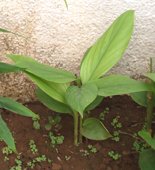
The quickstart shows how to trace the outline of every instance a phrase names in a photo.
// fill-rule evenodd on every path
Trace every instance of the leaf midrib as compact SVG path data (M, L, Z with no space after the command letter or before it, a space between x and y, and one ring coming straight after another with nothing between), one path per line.
M99 64L103 59L103 57L102 57L101 57L98 62L98 63L93 70L91 76L90 74L89 80L91 80L92 76L93 78L94 73L96 70ZM120 30L121 24L120 24L119 28L116 34L113 36L112 35L114 31L113 32L114 27L112 28L112 32L110 36L110 40L108 41L110 42L114 39ZM107 47L105 51L102 55L103 56L108 52L106 51L110 48L110 44L109 46L110 43L108 43ZM121 23L124 22L124 17L121 22ZM96 51L96 47L94 52L95 54ZM116 20L115 23L116 25Z

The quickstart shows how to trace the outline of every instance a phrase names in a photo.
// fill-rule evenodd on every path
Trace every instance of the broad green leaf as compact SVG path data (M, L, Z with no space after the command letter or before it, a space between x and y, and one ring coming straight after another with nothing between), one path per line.
M86 57L92 47L92 46L88 48L84 54L84 55L81 61L80 68L82 65L82 64Z
M98 91L98 95L103 96L108 96L119 95L132 93L136 92L147 91L152 91L153 87L152 85L139 81L132 79L126 76L118 75L111 75L102 78L92 82L95 83L99 90Z
M87 111L95 109L102 101L104 97L100 96L97 96L95 100L89 105L87 107L85 110Z
M13 65L0 62L0 73L6 73L11 72L15 72L25 70L23 69Z
M135 93L131 93L130 95L133 100L138 104L142 106L147 107L147 92L139 92ZM154 107L155 105L155 96L153 96L154 100L153 98L154 102Z
M60 102L65 103L65 96L64 98L66 90L68 87L68 85L66 84L60 84L47 81L30 73L26 72L26 73L31 80L43 91L48 95L54 99Z
M130 95L133 100L134 101L139 105L146 107L147 107L147 92L144 91L142 92L131 93Z
M141 169L142 170L155 170L155 150L151 149L146 149L148 150L145 150L140 153L139 160L139 165Z
M152 137L150 133L147 131L143 130L138 132L139 136L141 136L148 144L149 145L153 148L151 149L154 149L155 151L155 137Z
M147 73L145 76L149 78L153 81L155 82L155 73Z
M0 27L0 32L8 33L12 33L11 32L5 29L1 28Z
M8 127L7 126L7 125L3 119L2 118L0 114L0 139L4 141L8 146L8 147L14 151L15 152L16 152L16 148L14 139Z
M112 25L109 28L96 42L91 48L84 59L81 66L80 72L80 76L83 84L89 81L90 80L94 80L100 77L108 71L119 61L128 45L130 39L133 31L134 19L134 11L130 10L124 13L114 21Z
M0 108L3 108L16 113L16 114L28 117L38 118L38 115L37 115L27 108L21 104L9 98L5 97L0 97Z
M105 140L109 138L110 137L111 137L110 133L108 131L102 123L102 122L95 118L89 118L85 120L84 119L83 127L82 125L82 130L81 134L85 137L92 140Z
M73 114L72 113L72 112L70 108L70 107L63 103L59 102L55 100L51 97L49 96L41 90L38 88L37 87L36 94L38 99L46 106L50 109L56 112L63 113Z
M94 101L97 96L98 91L97 87L93 84L86 84L80 87L80 88L76 86L71 86L67 89L66 94L66 100L70 107L74 110L80 113L81 117L83 117L83 113L85 109L88 105Z
M43 64L42 64L30 57L20 55L16 55L10 54L12 55L6 55L15 62L16 66L21 67L19 68L24 68L26 72L28 72L41 78L42 79L53 82L58 83L67 83L75 80L76 79L75 75L70 72L54 68L50 66Z

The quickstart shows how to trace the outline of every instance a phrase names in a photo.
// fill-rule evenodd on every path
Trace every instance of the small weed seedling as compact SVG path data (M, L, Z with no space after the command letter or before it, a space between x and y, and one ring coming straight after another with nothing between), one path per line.
M22 162L19 154L15 160L15 166L11 167L10 170L22 170Z
M109 107L105 108L105 110L99 114L99 119L102 121L106 120L105 119L105 115L109 113L109 108L107 108Z
M119 122L119 120L120 116L116 116L112 121L111 124L115 130L113 133L113 135L112 140L118 142L120 141L120 134L119 129L123 127L122 126L121 122Z
M121 155L118 153L114 151L109 151L108 154L108 156L112 158L113 160L117 160L121 158Z
M115 131L114 130L112 140L116 142L119 142L120 140L120 134L119 130Z
M48 158L44 155L42 155L35 157L31 162L30 160L27 164L27 167L31 169L34 169L37 164L39 163L40 164L42 162L46 162L46 160L49 164L50 162L51 164L52 160ZM34 141L35 140L30 140L29 143L29 147L32 153L34 154L38 154L38 149Z
M80 153L82 153L82 156L86 156L84 157L91 155L89 154L93 154L97 153L97 148L96 147L92 145L88 145L87 148L88 149L82 149L81 148Z
M89 151L84 149L81 149L80 152L82 155L82 156L86 157L90 155Z
M33 125L34 129L39 130L40 129L40 125L39 120L40 119L32 118L33 122Z
M47 161L50 165L52 162L52 160L48 158Z
M122 124L119 122L120 116L116 116L112 121L111 124L115 129L119 129L122 128Z
M36 145L34 141L35 140L30 140L29 142L29 146L32 153L35 154L38 152L37 146Z
M138 152L141 152L150 147L149 146L144 140L143 140L139 138L137 133L136 133L132 136L135 138L135 142L134 140L132 149Z
M55 127L55 129L60 129L61 127L60 123L61 121L61 116L57 115L55 116L49 116L48 118L48 122L45 126L45 129L49 131L50 129L51 131L52 127Z
M92 145L88 145L89 152L92 153L97 153L97 148L96 147Z
M2 148L2 152L4 156L4 161L8 161L9 159L9 157L12 153L13 155L13 150L8 147L7 145L6 147L4 147Z
M42 162L47 160L46 156L45 155L41 155L41 156L35 158L36 162Z
M136 152L141 152L145 150L149 147L147 143L146 145L146 142L138 140L135 140L133 144L133 150L138 151Z
M27 163L27 167L31 169L34 169L35 165L35 161L33 160Z
M57 136L55 135L51 132L49 132L49 136L50 142L52 146L52 147L56 147L57 145L61 145L64 141L64 136L60 135Z
M39 164L43 162L47 162L46 161L49 163L53 162L51 161L53 160L49 159L44 155L41 155L35 158L31 161L27 163L27 167L31 169L34 169L37 164L39 163Z

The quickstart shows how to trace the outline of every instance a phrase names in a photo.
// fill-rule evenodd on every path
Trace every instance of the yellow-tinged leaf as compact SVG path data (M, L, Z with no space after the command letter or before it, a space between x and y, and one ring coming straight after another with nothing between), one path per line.
M134 11L130 10L124 13L114 21L112 25L109 28L96 42L86 53L81 65L80 76L83 84L91 80L93 80L97 79L107 72L108 71L119 61L128 45L130 39L133 31L134 19Z

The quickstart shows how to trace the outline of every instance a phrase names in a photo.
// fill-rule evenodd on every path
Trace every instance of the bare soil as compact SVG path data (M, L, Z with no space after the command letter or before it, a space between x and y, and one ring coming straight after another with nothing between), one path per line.
M48 137L49 132L45 129L45 125L48 121L48 116L52 115L57 114L49 110L39 102L31 103L26 104L30 109L39 114L41 118L40 122L41 126L41 130L34 130L31 119L16 115L10 112L6 111L2 112L2 116L7 123L9 127L12 131L14 137L17 144L17 149L20 154L21 152L21 159L23 163L23 167L36 156L32 154L29 146L29 142L32 138L36 144L38 149L39 155L47 155L45 156L53 161L51 163L47 162L43 162L35 166L34 170L100 170L139 170L138 165L138 153L133 150L133 143L135 139L131 136L136 132L141 129L144 121L145 113L145 109L139 106L132 101L130 97L126 96L121 97L117 96L112 98L106 98L99 107L98 107L91 113L97 117L98 117L100 112L103 112L104 109L108 107L109 108L109 112L105 117L104 123L108 130L113 134L114 129L111 124L112 120L117 116L120 116L120 121L122 124L120 139L120 142L116 142L110 139L103 141L95 141L85 140L84 143L76 147L73 144L73 122L72 117L68 116L64 114L61 114L62 118L61 124L62 128L55 133L63 135L65 138L64 143L54 148L50 146L50 141ZM4 161L4 155L1 150L6 145L2 142L0 142L0 170L9 170L15 163L14 161L17 155L13 154L11 155L9 161ZM91 153L87 156L83 156L83 154L79 151L82 149L86 150L89 143L97 148L97 153ZM121 158L115 161L108 156L108 152L112 150L121 154ZM66 160L67 157L70 160Z

